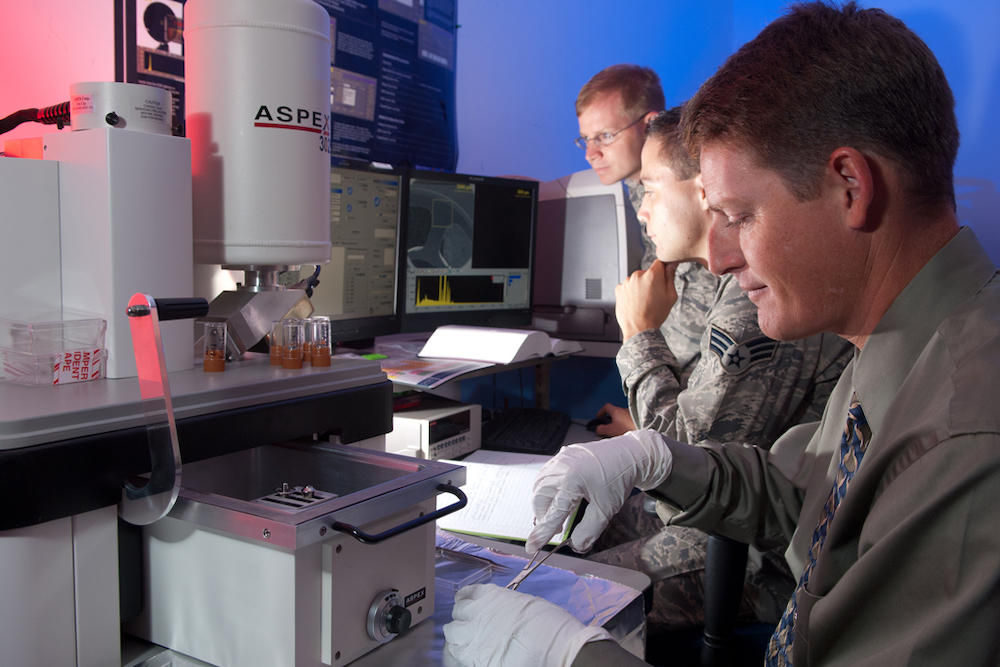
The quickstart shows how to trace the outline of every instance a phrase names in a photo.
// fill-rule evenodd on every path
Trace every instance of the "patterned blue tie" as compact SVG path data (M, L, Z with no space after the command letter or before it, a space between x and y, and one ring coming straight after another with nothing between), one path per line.
M871 434L865 417L855 392L852 398L847 421L841 444L837 478L814 532L808 555L808 562L801 576L796 589L787 606L783 616L770 640L766 660L766 667L788 667L792 666L791 651L794 626L797 614L796 595L807 583L825 539L828 526L847 491L848 486L859 466L866 450Z

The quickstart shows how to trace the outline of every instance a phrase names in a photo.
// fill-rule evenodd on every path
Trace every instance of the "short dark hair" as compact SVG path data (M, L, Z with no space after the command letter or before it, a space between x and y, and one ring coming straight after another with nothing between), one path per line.
M794 195L803 202L818 196L821 171L833 149L846 145L892 163L900 175L902 189L915 203L932 208L954 205L953 169L959 146L959 133L954 110L954 98L941 66L927 45L900 20L878 9L860 9L853 1L839 8L819 1L795 5L729 58L686 105L682 122L685 145L695 155L706 142L719 141L749 152L758 164L779 173Z
M700 172L699 161L688 152L683 143L680 124L683 107L677 106L659 113L650 120L646 127L646 134L647 142L651 139L658 143L660 155L665 159L678 180L686 180L696 177Z
M650 68L632 64L619 64L607 67L593 76L580 90L576 103L576 112L578 116L598 97L611 93L620 93L623 113L628 117L637 118L651 111L664 110L665 100L659 76Z

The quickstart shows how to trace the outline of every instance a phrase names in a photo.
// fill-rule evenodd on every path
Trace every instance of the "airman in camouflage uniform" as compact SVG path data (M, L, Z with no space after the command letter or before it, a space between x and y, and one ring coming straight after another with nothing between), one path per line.
M667 281L674 266L673 284L677 298L661 326L634 331L623 321L626 338L616 358L633 422L638 429L655 429L674 439L690 443L735 441L769 447L780 434L799 422L818 421L831 392L852 354L850 344L832 333L793 342L778 342L764 336L758 325L757 310L733 276L716 277L696 261L654 267ZM654 580L654 604L647 621L650 634L704 624L704 570L707 535L697 529L664 525L670 508L659 502L655 514L644 508L645 495L631 497L596 544L592 559L642 571ZM777 622L795 584L781 553L750 551L742 611L745 618ZM668 245L684 245L657 224L654 203L646 203L639 209L654 242L665 246L658 254L661 261L675 261L684 256L703 256L702 240L672 256ZM642 297L637 275L618 288L619 320L623 318L622 309L653 302L654 296ZM651 122L650 132L677 124L679 108L659 116ZM642 181L647 181L647 147L643 149ZM689 175L675 175L678 181L692 178L699 172L694 164ZM652 197L662 196L659 184L651 188ZM653 161L659 149L652 147Z

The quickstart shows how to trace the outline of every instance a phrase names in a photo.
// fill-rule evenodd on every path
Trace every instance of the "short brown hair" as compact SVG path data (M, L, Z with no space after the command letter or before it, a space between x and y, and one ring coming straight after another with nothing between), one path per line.
M845 145L892 162L900 175L903 191L916 203L929 207L954 206L953 170L959 143L953 96L943 71L927 45L901 21L878 9L859 9L853 1L839 8L819 1L795 5L732 55L686 105L682 121L685 145L692 154L698 154L704 142L719 141L750 153L758 164L778 172L799 201L817 197L822 169L833 149Z
M652 139L658 142L660 154L666 161L678 180L686 180L696 177L700 172L699 161L691 156L683 144L680 125L682 113L682 107L678 106L668 110L662 111L652 118L646 126L646 140Z
M619 64L608 67L594 75L580 90L576 103L576 112L578 116L600 96L611 93L620 93L624 115L631 118L637 118L651 111L660 111L664 109L665 99L659 77L651 68L630 64Z

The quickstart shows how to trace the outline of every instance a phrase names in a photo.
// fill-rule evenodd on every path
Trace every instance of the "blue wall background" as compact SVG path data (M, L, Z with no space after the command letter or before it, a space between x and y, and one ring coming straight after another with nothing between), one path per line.
M614 63L633 62L653 67L661 77L668 106L686 101L729 55L785 10L786 3L770 0L628 0L458 0L457 104L460 172L488 175L521 175L548 181L587 167L583 154L571 141L579 134L573 105L580 87L597 71ZM1000 174L1000 48L1000 3L995 0L961 0L947 4L936 0L889 0L860 3L865 6L877 6L902 19L928 43L945 69L956 97L962 144L955 171L960 221L973 227L995 261L1000 263L1000 199L996 187ZM612 361L576 358L553 364L553 407L589 419L606 400L625 405ZM497 395L518 404L521 385L514 370L498 377ZM483 381L463 390L463 398L491 405L493 389ZM527 371L524 378L526 402L532 399L533 379Z

